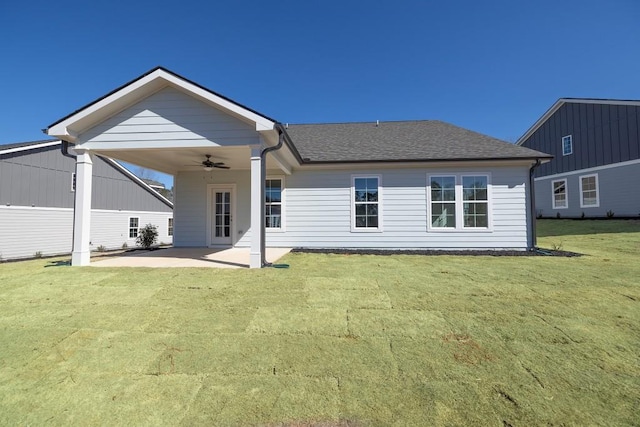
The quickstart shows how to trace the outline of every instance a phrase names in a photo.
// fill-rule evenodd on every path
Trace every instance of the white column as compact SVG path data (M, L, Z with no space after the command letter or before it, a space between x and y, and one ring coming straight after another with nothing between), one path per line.
M261 231L261 227L263 219L261 213L261 202L263 204L261 192L262 185L261 174L261 148L252 148L251 151L251 239L250 262L250 268L262 268L262 262L261 243L262 238Z
M87 266L90 262L90 233L91 211L92 185L92 156L88 151L82 150L76 150L77 155L76 166L76 185L75 196L74 229L72 259L72 266Z

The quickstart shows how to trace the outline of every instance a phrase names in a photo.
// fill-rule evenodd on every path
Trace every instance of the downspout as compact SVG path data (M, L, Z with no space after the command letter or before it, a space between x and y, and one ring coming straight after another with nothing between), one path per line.
M70 158L74 160L74 175L76 178L77 183L77 156L70 154L68 150L69 148L69 142L65 141L62 141L61 150L62 155L66 157ZM76 208L76 198L74 192L73 199L73 211L72 234L72 253L73 253L75 241L75 230Z
M540 159L537 159L530 169L529 174L529 181L530 203L531 227L531 233L532 233L530 250L535 251L537 248L537 234L536 228L537 214L535 208L535 199L534 176L534 172L536 168L540 166L541 162Z
M273 264L267 262L266 257L266 236L265 213L265 197L266 175L266 155L271 152L276 151L282 148L284 142L285 134L283 127L280 123L275 123L274 128L279 133L278 144L274 146L264 148L261 152L261 176L260 199L261 223L260 227L261 239L261 267L268 267Z

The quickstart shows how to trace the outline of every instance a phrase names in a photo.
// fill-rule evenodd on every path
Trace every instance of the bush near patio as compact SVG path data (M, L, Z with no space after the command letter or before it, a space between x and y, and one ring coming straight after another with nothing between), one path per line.
M562 245L564 250L585 253L584 257L386 256L291 254L285 260L292 268L255 270L70 268L63 258L0 264L0 425L264 425L271 426L434 425L637 425L640 411L640 225L637 221L543 220L539 222L540 246Z

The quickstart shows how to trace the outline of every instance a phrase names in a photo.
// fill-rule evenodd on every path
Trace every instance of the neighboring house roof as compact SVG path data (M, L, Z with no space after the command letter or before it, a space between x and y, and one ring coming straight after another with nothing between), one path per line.
M598 104L603 105L623 105L640 106L640 100L603 99L595 98L570 98L559 98L535 123L516 141L516 145L520 146L532 135L557 111L566 103Z
M169 200L160 194L149 185L116 161L110 158L102 156L98 156L102 159L128 177L134 182L165 204L173 209L173 203ZM29 150L61 144L62 141L58 140L43 140L37 141L15 143L0 145L0 154L5 154Z
M306 163L395 162L422 161L549 159L553 156L513 144L437 120L424 120L422 121L403 121L381 122L289 125L287 131Z

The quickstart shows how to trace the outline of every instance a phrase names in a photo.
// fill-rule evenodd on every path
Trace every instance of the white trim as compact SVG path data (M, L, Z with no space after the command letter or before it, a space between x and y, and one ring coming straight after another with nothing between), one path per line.
M573 143L572 134L568 134L570 135L566 135L561 138L561 148L563 156L567 156L573 154ZM570 151L566 153L565 153L565 139L568 139Z
M632 160L593 167L566 172L534 178L536 179L533 180L537 181L575 175L582 173L587 173L614 168L621 167L629 166L637 164L640 164L640 158Z
M382 175L378 174L351 174L350 201L350 209L351 213L350 216L351 232L375 233L379 233L383 232L383 194ZM355 180L360 178L376 178L378 181L378 198L377 202L378 208L378 227L356 227L355 222Z
M281 210L280 227L266 227L265 223L265 231L268 233L281 233L286 231L286 193L285 189L286 187L285 176L277 175L267 175L266 180L281 180L281 204L280 202ZM265 207L266 205L266 199L265 201Z
M597 173L593 174L581 175L578 178L579 182L580 196L580 208L592 208L600 206L599 201L599 181L598 174ZM595 185L596 199L596 203L592 205L585 205L584 202L583 181L582 183L583 178L589 178L591 177L595 177Z
M230 183L228 184L207 184L207 206L206 243L207 247L223 247L234 246L236 242L236 183ZM231 196L231 209L230 240L230 244L217 244L212 241L212 232L213 212L212 208L213 198L213 192L215 189L226 190L230 190Z
M551 181L551 187L552 205L552 209L568 209L569 205L568 200L568 180L565 178L561 179L557 180ZM557 182L564 182L564 184L565 206L556 206L555 189L553 184Z
M20 209L29 210L33 210L54 211L73 211L73 208L46 207L34 206L12 205L0 205L0 209L17 210L22 210Z
M465 172L461 173L446 172L427 174L426 193L427 208L426 210L427 218L427 231L433 233L439 232L450 233L469 232L473 233L482 232L493 232L492 197L492 176L490 172ZM487 177L487 217L488 227L464 227L463 177L482 176ZM455 181L455 199L453 202L456 207L455 215L456 221L456 227L433 227L431 218L432 214L431 181L431 177L454 177Z
M113 109L121 110L133 104L143 97L168 86L172 86L216 107L221 108L238 117L254 123L257 131L273 129L275 123L270 120L212 92L180 78L174 74L158 68L123 87L115 92L75 113L46 130L49 135L60 137L73 142L77 137L77 132L82 132L100 122L113 113ZM82 123L79 129L72 129L77 123ZM90 118L93 114L98 117Z
M47 147L60 144L62 142L59 140L55 141L53 141L42 143L32 145L28 145L19 147L11 148L3 150L0 150L0 154L7 154L17 152L30 150Z

